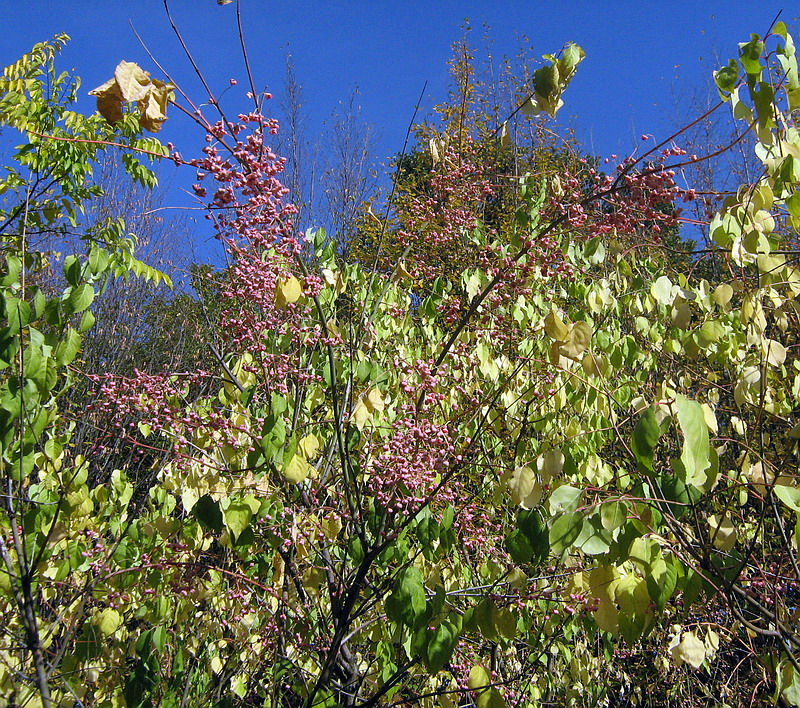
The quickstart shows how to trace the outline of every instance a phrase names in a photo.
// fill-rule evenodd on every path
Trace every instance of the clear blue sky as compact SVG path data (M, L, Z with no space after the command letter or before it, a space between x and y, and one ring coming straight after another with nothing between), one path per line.
M582 44L588 55L566 96L560 120L574 125L587 150L601 156L630 151L643 132L666 138L676 122L675 95L686 95L704 84L720 57L726 62L751 32L763 33L780 9L791 30L797 25L795 4L765 0L757 3L678 0L655 2L648 0L549 0L496 0L492 2L436 0L354 1L241 0L248 45L256 78L279 98L287 49L293 55L297 76L304 88L312 129L318 129L336 105L358 86L364 118L378 127L377 159L382 160L400 150L412 110L424 82L428 80L427 108L445 95L451 43L460 37L463 20L468 17L479 40L483 23L491 25L496 54L516 52L519 35L527 35L539 54L556 51L568 40ZM63 30L72 37L61 66L77 70L87 91L106 80L120 59L136 61L156 76L160 76L132 33L131 22L157 57L193 95L200 96L199 86L168 25L161 0L118 1L114 0L4 0L0 6L0 63L9 64L34 43ZM233 76L240 80L236 89L243 93L245 85L236 29L235 4L220 6L213 0L171 0L172 14L215 90L222 91ZM185 156L196 154L202 140L177 119L169 120L160 136L177 144ZM92 110L92 98L86 97L85 110Z

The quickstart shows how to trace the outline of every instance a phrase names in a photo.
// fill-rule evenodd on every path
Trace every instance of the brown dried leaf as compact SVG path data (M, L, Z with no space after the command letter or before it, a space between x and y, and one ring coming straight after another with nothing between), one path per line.
M163 90L152 88L145 98L137 102L140 114L140 123L144 129L154 133L158 132L166 118L166 98L168 94L166 89Z
M123 114L122 107L122 97L116 79L112 78L107 81L103 84L89 92L89 95L97 96L97 111L110 123L114 123L121 119Z
M111 93L107 93L97 97L97 110L108 122L112 124L122 119L123 115L122 104L122 100L117 96Z

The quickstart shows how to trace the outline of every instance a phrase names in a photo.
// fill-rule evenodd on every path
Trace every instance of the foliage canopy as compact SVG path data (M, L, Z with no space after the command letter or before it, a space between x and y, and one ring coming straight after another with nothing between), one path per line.
M0 303L0 560L0 610L7 621L0 647L0 705L169 706L502 706L638 704L646 681L658 685L662 703L704 704L709 694L731 706L772 699L800 706L800 634L796 631L800 498L796 470L800 376L796 232L800 225L800 136L794 123L800 88L792 38L779 22L767 38L753 37L715 77L722 99L756 140L764 176L729 196L708 226L720 281L697 276L697 258L663 258L664 235L677 226L677 202L694 197L673 178L688 158L671 142L608 169L576 158L555 175L517 174L509 212L492 223L475 217L493 191L483 180L482 146L474 136L432 137L408 158L420 184L453 200L406 212L404 262L372 260L340 261L335 242L319 229L297 236L280 174L284 163L267 147L278 126L256 107L233 122L221 111L218 122L198 117L210 137L195 165L211 223L231 260L209 288L222 347L213 346L213 369L114 376L81 365L81 347L109 278L133 275L159 282L167 277L133 257L135 242L119 219L86 224L81 214L100 191L91 170L103 151L120 148L131 177L150 186L156 178L139 156L167 155L166 147L141 132L153 121L148 103L104 117L72 112L77 81L53 67L65 36L35 47L0 78L0 123L18 129L26 140L2 176ZM583 52L570 44L535 73L534 92L519 105L554 114ZM69 395L84 376L98 389L79 415ZM130 448L129 456L108 456L103 441L110 430ZM167 85L148 78L148 95L164 114ZM69 229L82 231L75 254L56 254ZM470 250L460 269L451 252L460 243Z

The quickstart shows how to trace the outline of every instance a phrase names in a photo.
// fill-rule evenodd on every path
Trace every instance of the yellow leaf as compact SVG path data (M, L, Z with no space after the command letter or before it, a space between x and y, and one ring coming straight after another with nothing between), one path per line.
M590 573L589 582L592 596L598 599L598 608L594 615L596 622L601 629L615 635L619 633L619 611L615 599L615 589L619 578L616 568L612 566L599 566Z
M779 341L766 338L762 340L762 349L767 362L771 365L777 367L782 365L786 358L786 349Z
M114 123L122 119L123 115L122 105L123 101L119 88L115 79L113 78L88 93L97 97L97 111L110 123Z
M341 519L337 516L331 516L325 518L322 523L323 532L328 540L332 540L338 537L339 534L343 527Z
M508 121L505 121L502 125L500 136L500 141L501 147L506 148L511 145L511 141L509 133L508 125Z
M275 304L279 309L283 309L290 303L296 302L302 295L302 287L299 281L294 275L290 275L288 278L281 281L277 284L275 291Z
M355 407L352 414L352 419L359 430L360 430L372 419L372 414L362 398L360 398Z
M372 413L384 411L385 402L378 388L371 387L364 397L365 405L369 408Z
M542 495L542 487L537 483L536 474L529 466L523 466L515 469L508 483L513 503L524 508L530 509L537 505L541 499Z
M722 516L716 515L711 515L707 521L710 528L709 534L713 539L714 546L727 553L733 548L737 539L737 532L730 517L727 515Z
M407 269L404 262L400 261L397 265L393 276L393 280L398 281L405 280L409 280L414 279L412 275Z
M299 443L298 448L307 460L312 460L317 456L320 446L320 441L315 435L309 434L302 438Z
M302 584L305 590L310 591L317 591L325 577L324 571L321 568L311 567L304 572L302 578Z
M170 94L170 87L164 83L154 81L145 97L138 102L138 106L140 113L140 123L144 129L154 133L159 131L163 123L166 119L166 107L168 103Z
M371 387L359 397L352 414L352 418L359 429L363 429L364 425L371 420L374 414L383 411L385 407L385 402L379 389L375 387Z
M199 498L197 490L191 487L187 487L182 490L181 495L182 503L186 512L190 512L195 505Z
M218 674L224 669L224 664L218 655L214 655L211 659L210 666L214 674Z
M544 327L547 334L553 339L557 341L566 341L570 332L570 327L566 324L563 321L555 311L552 310L544 319Z
M696 669L702 665L706 656L706 648L704 643L692 632L684 632L680 642L675 645L670 647L672 655L678 665L685 662Z
M429 144L432 160L434 166L441 162L442 156L440 149L440 141L434 137L429 140Z
M561 355L576 361L580 360L587 349L591 340L592 334L591 326L587 323L582 321L574 323L566 339L560 348Z

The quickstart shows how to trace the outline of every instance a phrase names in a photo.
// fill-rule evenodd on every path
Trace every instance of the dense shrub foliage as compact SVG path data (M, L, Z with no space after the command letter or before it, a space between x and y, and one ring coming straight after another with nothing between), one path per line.
M547 152L554 169L497 177L515 165L514 121L555 112L584 54L575 44L545 59L518 114L492 132L469 134L459 120L419 130L424 140L398 165L398 198L391 222L366 211L352 261L322 229L297 234L290 196L279 178L285 162L268 147L278 128L257 99L252 113L212 121L194 113L208 135L200 156L187 162L230 266L217 273L196 271L199 293L162 304L206 336L208 352L189 354L170 371L105 370L103 356L82 359L83 342L113 278L169 279L133 257L136 242L121 219L89 219L101 190L91 171L103 154L117 150L133 180L154 185L147 162L170 152L142 130L160 128L172 89L125 62L97 92L101 113L86 117L71 110L78 82L53 67L64 37L37 46L0 78L0 124L19 130L25 141L2 175L0 303L0 613L0 706L400 706L678 705L800 703L798 610L800 494L796 472L800 378L796 231L800 224L800 137L794 123L800 92L793 42L781 22L765 40L754 36L715 77L722 100L754 140L764 175L727 197L709 225L710 248L691 255L675 235L682 203L697 195L675 181L680 167L700 161L669 141L618 164Z

